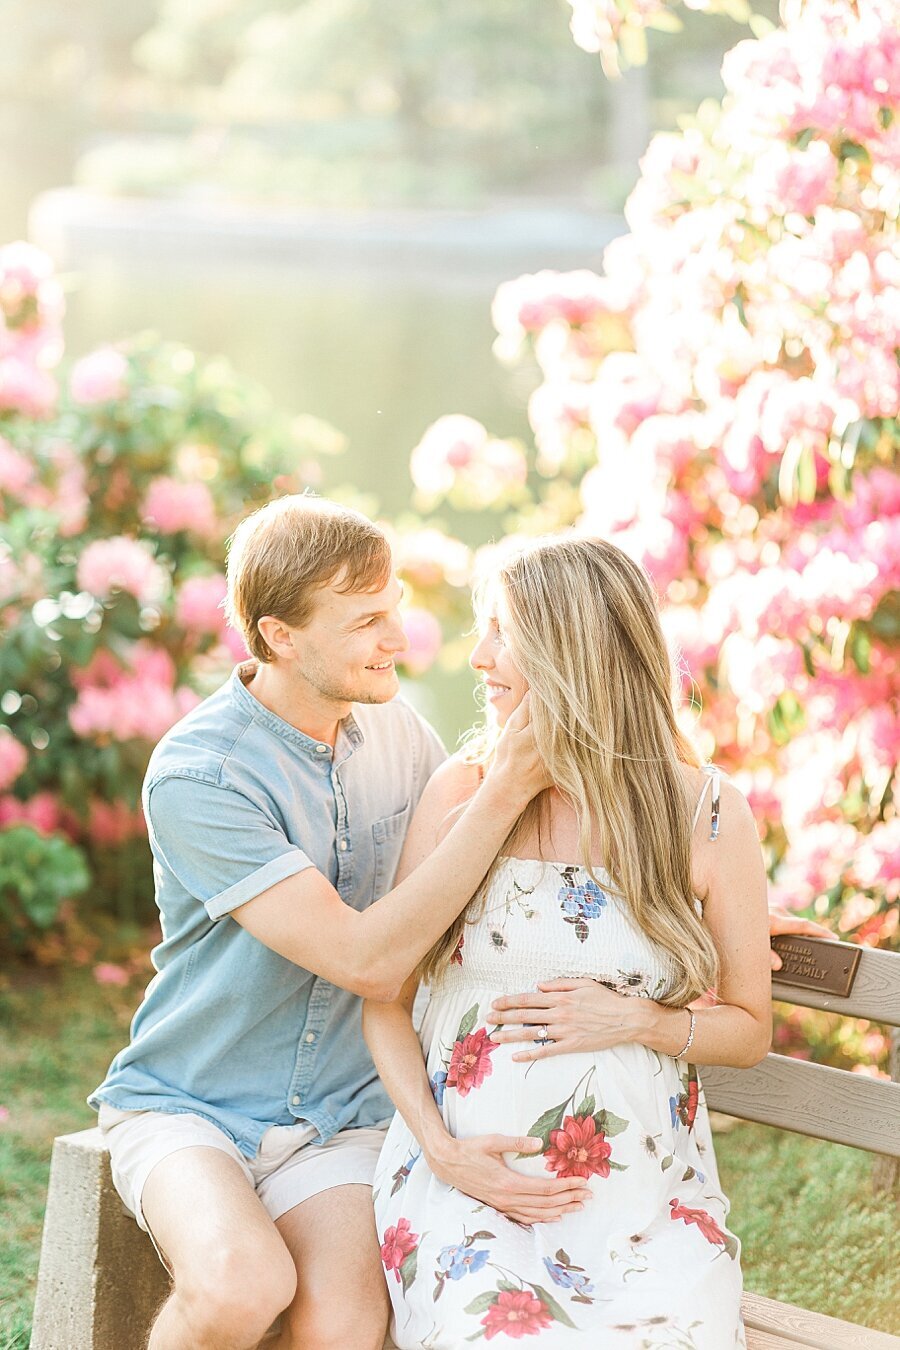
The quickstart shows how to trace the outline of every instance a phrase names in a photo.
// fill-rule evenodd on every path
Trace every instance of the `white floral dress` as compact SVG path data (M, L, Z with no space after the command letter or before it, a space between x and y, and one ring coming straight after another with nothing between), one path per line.
M400 1350L457 1350L473 1340L534 1341L538 1350L578 1346L609 1350L728 1350L746 1345L740 1316L741 1278L738 1240L726 1227L728 1204L719 1183L703 1092L694 1066L635 1044L523 1063L511 1059L522 1044L494 1042L491 1003L499 994L524 992L545 978L591 976L632 997L659 997L672 977L670 958L641 932L598 870L599 886L582 867L505 857L495 871L482 918L468 928L447 974L433 991L420 1033L432 1088L450 1134L462 1138L491 1133L541 1136L545 1148L537 1157L509 1157L510 1166L532 1176L588 1177L594 1198L582 1210L554 1224L522 1226L434 1177L399 1113L391 1124L376 1171L374 1195L381 1252L393 1304L392 1336Z

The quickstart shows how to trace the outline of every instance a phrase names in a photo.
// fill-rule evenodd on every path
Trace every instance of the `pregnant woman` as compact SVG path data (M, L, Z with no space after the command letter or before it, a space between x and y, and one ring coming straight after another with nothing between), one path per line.
M364 1029L380 1073L398 1111L387 1136L375 1181L376 1216L399 1350L457 1350L470 1341L534 1340L540 1350L577 1346L609 1350L730 1350L744 1345L738 1239L727 1229L728 1203L720 1187L697 1064L753 1065L766 1054L770 1036L769 951L764 869L752 815L742 794L701 759L676 719L675 681L647 574L615 546L597 539L564 536L532 542L506 557L475 597L481 635L471 663L483 676L490 712L488 729L433 778L410 832L400 869L410 871L453 823L476 788L499 729L526 695L536 741L552 784L522 815L472 903L393 1003L365 1004ZM412 1007L419 976L432 990L420 1037L413 1030Z

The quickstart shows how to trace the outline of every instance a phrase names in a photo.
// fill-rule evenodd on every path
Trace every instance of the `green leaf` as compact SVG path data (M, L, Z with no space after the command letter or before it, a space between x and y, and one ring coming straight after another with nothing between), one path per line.
M595 1114L597 1129L609 1137L614 1137L627 1129L628 1125L627 1121L604 1109Z
M478 1230L471 1235L471 1241L480 1240L487 1240L494 1239L496 1235L486 1230Z
M576 1329L575 1325L564 1310L556 1301L549 1292L539 1285L528 1282L535 1293L547 1306L553 1318L569 1328Z
M672 1165L674 1161L673 1155L668 1155L661 1161L661 1170L664 1171L668 1170Z
M727 1233L724 1249L732 1260L736 1259L738 1254L739 1246L736 1238Z
M622 1171L627 1170L628 1165L621 1164L609 1158L607 1162L610 1169Z
M569 1099L545 1112L527 1131L528 1137L541 1137L544 1151L550 1146L550 1136L553 1131L559 1128L562 1122L564 1111ZM533 1157L538 1156L531 1153L519 1153L517 1157Z
M594 1114L596 1102L593 1094L585 1096L585 1097L575 1110L576 1117L589 1116Z
M406 1294L416 1278L417 1268L418 1246L407 1255L400 1267L399 1271L404 1294Z
M564 1249L560 1248L557 1252L555 1258L557 1262L567 1267L570 1267L570 1258Z
M682 1181L688 1181L694 1178L696 1174L694 1167L688 1166L684 1173L682 1177Z
M474 1028L478 1019L479 1006L477 1003L465 1013L461 1020L457 1034L456 1040L460 1041L470 1034Z
M464 1309L465 1313L471 1315L477 1315L486 1313L497 1301L498 1295L498 1290L489 1290L481 1293L468 1305ZM513 1291L516 1287L512 1286Z

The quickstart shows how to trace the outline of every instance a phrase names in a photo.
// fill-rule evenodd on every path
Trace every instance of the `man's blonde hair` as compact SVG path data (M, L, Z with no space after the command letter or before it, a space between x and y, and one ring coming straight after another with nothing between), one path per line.
M303 627L311 617L316 589L335 583L341 593L374 591L387 584L391 568L390 546L384 533L362 514L333 502L306 494L289 496L273 500L241 521L229 542L225 610L229 624L241 633L251 654L263 663L271 662L274 655L259 631L259 619L270 615L290 627Z

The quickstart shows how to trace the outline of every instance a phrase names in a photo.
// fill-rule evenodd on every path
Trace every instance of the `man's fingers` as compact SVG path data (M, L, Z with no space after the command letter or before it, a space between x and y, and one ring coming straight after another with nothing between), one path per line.
M783 964L781 957L774 948L770 948L771 967L773 971L777 971L781 969Z
M526 691L520 702L506 723L505 732L520 731L528 726L530 718L530 691Z
M782 911L770 911L769 917L770 931L770 936L777 936L781 934L803 934L832 940L836 940L836 935L821 925L811 920L795 916Z

